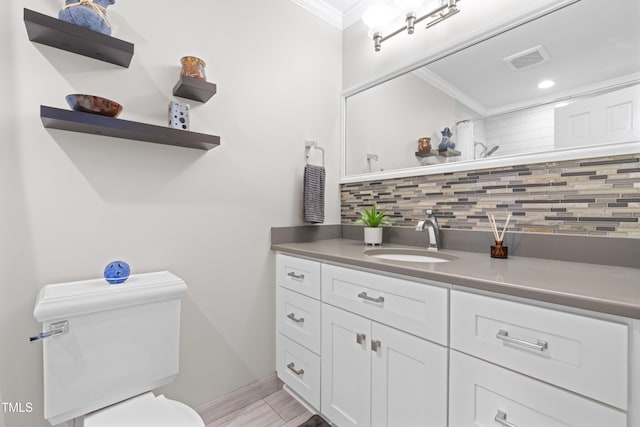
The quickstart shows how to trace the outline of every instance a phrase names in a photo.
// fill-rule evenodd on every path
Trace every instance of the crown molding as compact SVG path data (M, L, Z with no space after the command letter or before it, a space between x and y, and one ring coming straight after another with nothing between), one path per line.
M356 23L361 21L362 16L370 0L360 0L351 7L344 11L342 18L343 29L345 29Z
M321 0L292 0L292 2L303 8L341 31L343 27L342 13L338 10Z
M413 74L425 81L446 94L470 108L476 112L483 116L487 114L488 109L484 105L468 95L464 92L425 67L421 67L413 71Z

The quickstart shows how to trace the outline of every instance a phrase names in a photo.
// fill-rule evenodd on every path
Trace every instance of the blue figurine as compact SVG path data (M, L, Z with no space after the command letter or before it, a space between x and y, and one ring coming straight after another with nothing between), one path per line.
M446 151L448 148L455 149L455 144L454 142L450 140L452 134L449 128L447 127L446 127L441 131L442 139L438 147L439 152L440 151Z
M111 28L106 17L106 8L115 3L115 0L66 0L64 8L59 11L58 18L61 20L101 33L107 35L111 35Z
M109 263L106 267L104 271L104 277L108 283L113 284L118 284L122 283L128 279L130 274L130 266L126 262L122 261L114 261Z

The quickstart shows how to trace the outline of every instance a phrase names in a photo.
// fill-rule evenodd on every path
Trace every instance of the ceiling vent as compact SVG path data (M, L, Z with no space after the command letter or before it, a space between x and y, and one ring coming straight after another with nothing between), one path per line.
M550 60L550 56L542 45L539 45L525 50L509 56L502 59L511 69L517 71L532 67Z

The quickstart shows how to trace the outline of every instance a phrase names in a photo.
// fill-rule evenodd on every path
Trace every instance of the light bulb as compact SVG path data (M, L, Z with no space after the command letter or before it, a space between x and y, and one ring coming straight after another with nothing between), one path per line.
M393 18L394 13L393 8L386 4L382 3L378 3L371 6L366 9L361 20L369 27L370 32L381 32Z

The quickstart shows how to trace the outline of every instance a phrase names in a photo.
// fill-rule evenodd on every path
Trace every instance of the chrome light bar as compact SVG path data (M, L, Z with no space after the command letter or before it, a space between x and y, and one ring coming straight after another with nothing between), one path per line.
M374 32L372 36L374 43L374 48L376 52L380 51L382 42L383 42L406 30L408 34L414 34L415 25L430 18L433 19L427 23L425 28L429 28L443 21L460 12L457 3L461 0L442 0L442 5L419 17L413 12L408 13L405 19L406 25L388 34L383 36L382 32L378 31Z

